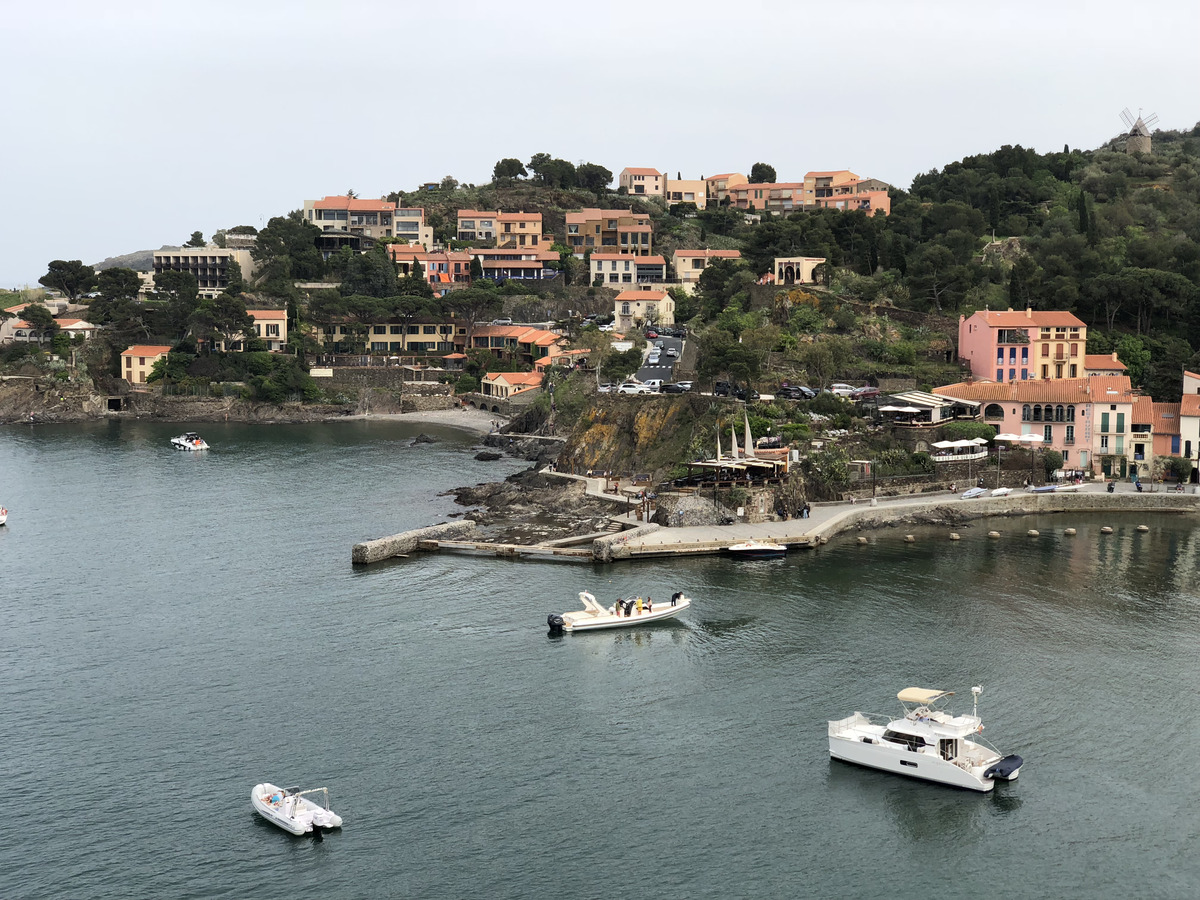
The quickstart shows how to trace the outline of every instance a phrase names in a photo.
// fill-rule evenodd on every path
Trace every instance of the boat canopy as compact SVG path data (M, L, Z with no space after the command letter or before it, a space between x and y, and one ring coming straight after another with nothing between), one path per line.
M928 704L945 697L952 696L952 691L931 690L914 687L910 687L899 692L897 696L902 703L913 703Z

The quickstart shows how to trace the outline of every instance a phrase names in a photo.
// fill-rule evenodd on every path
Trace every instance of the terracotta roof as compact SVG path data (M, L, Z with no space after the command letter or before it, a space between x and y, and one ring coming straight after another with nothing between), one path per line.
M1083 380L1092 385L1091 393L1094 402L1125 403L1133 403L1133 397L1130 377L1123 375L1097 375Z
M259 319L277 319L286 318L286 310L266 310L248 309L247 312L252 318Z
M1187 370L1184 370L1183 376L1190 377L1196 379L1200 379L1200 374L1194 373Z
M752 190L778 190L789 189L793 190L802 188L804 183L748 183L731 186L727 189L731 192L744 192Z
M1131 416L1131 424L1142 424L1149 425L1153 423L1154 419L1153 401L1151 397L1147 396L1139 396L1134 398Z
M958 383L934 388L932 393L939 395L981 402L1013 402L1018 403L1037 402L1041 403L1050 402L1087 403L1096 401L1093 384L1098 378L1084 379L1034 380L1006 382L978 381ZM1089 387L1093 387L1093 391L1089 394Z
M499 217L499 211L484 211L469 209L460 209L457 214L457 218Z
M711 181L725 179L736 176L741 176L741 173L735 173L731 172L708 176L701 180L707 181Z
M987 325L994 327L1069 327L1086 328L1086 324L1071 313L1064 311L1048 311L1027 309L1023 310L992 311L988 310L978 311L973 315L983 317Z
M76 318L56 318L55 321L62 327L71 327L79 325L86 325L89 327L94 327L85 320Z
M1195 417L1200 416L1200 394L1184 394L1181 400L1180 407L1180 415L1183 416Z
M343 195L328 196L313 203L313 208L320 209L342 209L364 211L377 211L381 210L392 211L396 210L396 204L384 199L375 199L353 198Z
M849 170L832 170L830 171L811 171L805 174L806 179L810 177L828 177L845 174L852 175L856 179L859 177Z
M708 259L715 258L741 258L741 253L737 250L728 250L706 249L704 250L676 250L674 256L689 258L700 257Z
M169 345L134 345L122 352L122 356L155 356L167 353L172 349Z
M1156 434L1180 434L1180 417L1181 403L1153 402L1152 407L1152 432Z
M499 221L518 221L541 222L542 218L542 213L510 212L501 212L498 216Z
M625 290L620 292L616 295L615 300L620 302L645 300L658 301L664 300L669 296L667 292L654 290L647 291L629 290Z
M1113 354L1085 354L1084 361L1084 366L1086 370L1111 369L1125 371L1126 367L1123 363L1115 359Z
M492 380L493 382L502 381L511 386L520 384L529 385L540 385L543 379L543 375L537 372L523 373L514 373L510 372L496 373L488 372L485 377Z
M658 170L653 168L626 167L623 171L622 174L659 176L660 177L664 174Z

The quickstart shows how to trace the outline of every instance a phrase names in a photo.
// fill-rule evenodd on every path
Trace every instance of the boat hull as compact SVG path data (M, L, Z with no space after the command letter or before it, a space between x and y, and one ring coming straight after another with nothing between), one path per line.
M935 783L982 792L990 792L994 786L994 779L979 777L935 755L911 751L901 746L880 740L876 743L866 743L862 737L852 739L829 736L829 750L831 758L845 762Z
M640 614L635 611L629 616L608 614L602 615L591 615L585 612L563 614L563 630L569 632L578 632L635 627L673 618L690 606L690 600L683 598L674 606L667 604L656 606L652 613L644 610Z
M780 558L785 556L787 551L786 546L769 543L755 542L745 542L740 544L736 544L727 548L727 552L734 557L744 559L761 559Z

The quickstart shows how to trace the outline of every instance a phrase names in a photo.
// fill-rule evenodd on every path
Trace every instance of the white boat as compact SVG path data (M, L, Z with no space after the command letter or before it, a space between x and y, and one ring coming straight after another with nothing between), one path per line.
M174 437L170 439L171 444L175 449L192 451L209 449L209 445L196 432L188 432L184 434Z
M0 525L6 524L8 512L6 508L0 506Z
M1003 755L979 738L983 726L977 712L977 703L982 687L972 687L975 707L971 715L953 715L937 706L954 692L907 687L897 695L904 709L904 715L880 725L861 712L828 723L829 752L832 758L925 780L977 791L992 791L996 780L1015 780L1024 761L1017 755Z
M1060 483L1055 486L1054 493L1071 492L1076 492L1080 490L1080 486L1073 483Z
M991 496L996 497L1001 497L1009 495L1012 491L1012 488L1008 487L1001 487L991 491Z
M982 496L986 493L986 489L981 487L975 487L966 491L961 495L961 499L967 500L977 498Z
M639 626L672 618L690 606L690 599L678 591L669 601L652 604L648 602L651 598L639 604L637 598L618 599L611 607L602 606L590 592L581 591L578 596L584 607L581 611L558 614L553 613L548 616L547 623L552 634L558 634L564 631L585 631Z
M738 557L752 559L775 558L784 556L788 550L786 546L767 541L749 540L732 545L727 548L728 552Z
M298 835L311 832L316 828L340 828L343 820L329 809L328 789L324 787L304 791L297 787L282 788L270 783L260 783L255 786L251 796L252 808L270 822L291 833ZM323 804L314 803L307 795L322 794Z

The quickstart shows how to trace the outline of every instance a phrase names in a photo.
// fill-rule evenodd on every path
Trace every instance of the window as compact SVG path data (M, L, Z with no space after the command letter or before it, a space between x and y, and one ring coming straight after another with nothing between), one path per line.
M1075 422L1075 407L1072 405L1068 405L1066 409L1066 420L1069 422Z
M1021 368L1021 380L1028 380L1029 376L1029 370L1025 368Z
M126 357L126 368L132 368L132 357Z
M632 274L627 272L622 275L622 283L632 283Z
M1003 418L1004 413L1001 405L995 403L987 405L984 409L983 414L984 418Z
M1048 379L1049 375L1049 365L1041 365L1041 379Z
M1078 357L1078 343L1070 343L1070 357Z
M1016 378L1016 370L1011 368L1008 371L1008 377L1010 381L1015 380Z
M278 337L280 333L279 326L278 324L267 324L267 337Z
M372 333L381 335L387 333L386 326L380 325L376 325L372 327Z
M1183 456L1190 459L1192 454L1191 440L1185 442L1184 447L1184 452Z
M1074 443L1074 425L1067 425L1065 431L1065 443L1070 444Z
M620 277L618 273L612 272L614 273L610 273L609 278L610 283L619 283Z
M1103 433L1107 433L1109 430L1109 413L1106 412L1101 414L1101 420L1100 431Z
M1009 360L1010 364L1016 364L1016 347L1009 347Z
M1022 407L1022 421L1031 421L1031 407L1027 404Z
M390 334L397 335L403 334L403 327L399 325L391 325L390 328Z
M1180 448L1180 439L1179 435L1171 435L1171 453L1178 456Z
M1109 447L1109 442L1108 435L1101 435L1100 442L1100 448L1101 452L1107 452Z
M424 325L422 328L422 334L427 335L436 335L436 325Z
M1064 421L1065 415L1065 411L1064 406L1060 405L1055 407L1055 413L1054 420L1058 422Z
M1022 365L1028 365L1028 347L1021 347L1021 361Z
M1078 377L1077 372L1078 368L1076 364L1071 364L1069 367L1069 377L1074 378Z
M1043 431L1044 444L1050 444L1052 441L1052 425L1045 425Z
M996 369L996 382L1003 382L1003 369Z
M1123 434L1125 429L1124 427L1125 413L1117 413L1116 418L1116 433Z
M1041 344L1041 356L1045 357L1049 357L1049 344Z
M1042 407L1039 405L1033 405L1033 421L1042 421Z

